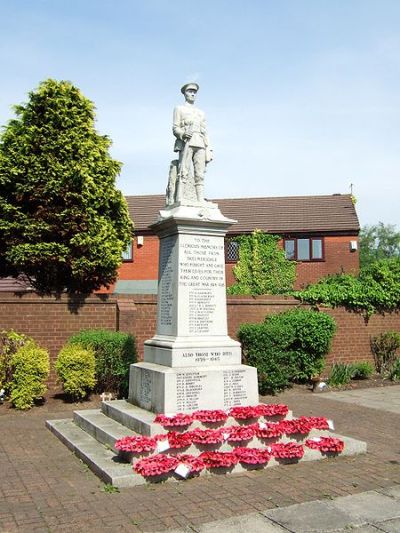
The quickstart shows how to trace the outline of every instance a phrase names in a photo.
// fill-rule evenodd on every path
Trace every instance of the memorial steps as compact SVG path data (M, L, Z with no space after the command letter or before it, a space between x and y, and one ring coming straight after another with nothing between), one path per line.
M73 421L68 419L47 421L46 426L97 475L102 481L121 488L143 484L153 481L167 480L176 481L183 478L174 473L150 478L146 478L134 472L128 456L135 462L141 458L156 454L158 452L148 452L131 454L117 451L114 447L116 441L129 435L142 435L152 437L169 432L159 424L154 423L155 414L135 406L124 400L103 401L100 409L75 411ZM194 444L182 449L172 449L161 452L175 457L179 452L196 456L205 451L218 451L229 452L238 447L255 448L265 448L274 443L294 442L302 445L307 439L326 436L340 438L344 443L344 448L339 457L366 453L366 443L355 439L339 435L327 430L312 429L308 434L286 435L264 439L254 437L250 440L232 443L226 442L219 444ZM280 459L272 458L264 465L243 465L239 463L230 468L215 468L203 470L199 475L232 474L243 472L253 469L263 469L276 466L289 467L288 463L319 460L334 454L323 454L319 451L304 446L304 456L300 459ZM194 429L227 428L231 426L248 425L256 421L240 421L229 416L225 422L205 423L194 421L189 428L170 428L181 432ZM260 417L259 421L269 422L294 419L290 411L286 416Z

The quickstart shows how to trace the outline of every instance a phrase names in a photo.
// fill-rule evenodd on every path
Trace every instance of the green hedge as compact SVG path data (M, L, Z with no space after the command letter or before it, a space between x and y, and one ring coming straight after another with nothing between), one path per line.
M19 409L28 409L33 406L35 400L43 397L47 389L45 383L48 377L50 368L48 352L44 349L38 347L34 341L30 340L15 352L11 360L12 372L11 401L14 406Z
M125 333L102 330L84 330L68 339L70 344L79 344L86 348L91 348L95 351L96 368L95 372L98 392L118 392L121 396L126 396L129 388L129 368L131 364L136 362L136 351L135 340L133 336Z
M246 324L241 326L238 332L238 337L242 345L244 360L246 364L257 367L260 394L275 393L289 386L291 382L308 380L313 376L320 374L325 365L325 356L329 351L336 328L334 320L327 314L297 308L286 312L275 315L267 316L263 324Z
M85 348L79 344L69 344L64 347L58 355L55 366L59 380L62 384L64 391L74 399L81 400L86 397L89 392L93 389L96 383L95 374L95 354L93 348Z

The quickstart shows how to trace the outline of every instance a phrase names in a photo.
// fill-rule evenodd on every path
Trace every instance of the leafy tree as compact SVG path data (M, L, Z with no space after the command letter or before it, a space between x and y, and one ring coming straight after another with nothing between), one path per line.
M227 289L229 294L247 294L251 295L272 294L280 294L285 293L292 289L295 280L296 272L296 263L286 259L284 251L277 245L280 240L280 236L267 234L257 229L250 235L244 235L240 236L235 239L239 244L239 260L233 270L237 283Z
M389 224L385 225L381 221L377 225L365 226L361 229L360 236L360 263L361 267L367 266L377 260L386 259L393 257L400 257L400 232L396 231L396 226Z
M71 293L88 293L115 280L122 252L130 241L132 228L125 200L115 186L115 181L120 171L121 163L112 159L108 151L111 144L110 138L98 134L94 127L95 117L94 104L69 82L49 79L40 84L37 90L31 92L27 103L15 106L16 117L7 124L0 138L0 275L26 275L38 291L44 293L67 291Z

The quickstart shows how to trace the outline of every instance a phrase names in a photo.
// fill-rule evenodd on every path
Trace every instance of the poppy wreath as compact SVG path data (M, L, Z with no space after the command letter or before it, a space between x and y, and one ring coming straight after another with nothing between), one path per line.
M199 410L192 413L193 420L199 421L203 423L210 423L224 421L229 417L226 412L222 410Z
M238 447L233 452L238 459L240 463L249 464L264 464L268 462L272 455L265 449L250 448L242 447Z
M223 433L222 429L199 429L197 428L189 432L188 432L191 438L192 443L199 444L213 444L222 443L225 439L224 433Z
M224 429L229 435L227 439L228 442L239 442L249 440L253 438L255 434L255 428L253 423L252 425L236 426L232 426Z
M173 431L169 431L167 435L157 435L155 438L159 441L161 441L168 437L169 446L170 448L177 449L187 447L192 444L192 440L191 436L189 432L185 432L181 433Z
M305 444L308 448L319 450L324 453L341 453L344 448L344 442L340 439L333 437L319 437L315 438L306 440Z
M135 463L133 467L134 471L141 475L145 477L149 477L163 474L168 473L172 471L176 468L179 463L177 458L162 454L158 454L153 456L141 459Z
M124 452L139 453L153 451L155 450L157 443L157 439L152 437L142 436L127 436L117 440L114 445L116 449Z
M158 423L164 427L183 426L189 426L193 421L192 415L181 413L179 413L173 416L167 416L162 414L158 414L154 419L154 423Z
M291 459L296 458L298 459L302 458L304 454L304 450L302 445L292 442L286 443L275 443L270 446L272 456L279 459Z
M238 457L232 452L219 452L212 451L206 452L201 453L199 457L204 463L207 468L216 468L223 467L228 468L237 464L238 462Z
M205 468L205 465L202 459L199 458L189 454L180 454L176 456L176 457L179 463L182 463L189 467L191 473L197 473L201 471Z
M234 418L237 419L245 420L259 417L258 410L258 406L244 406L240 407L232 407L229 411L229 415Z
M329 430L329 425L328 420L324 417L307 417L307 418L313 429L325 430Z
M279 415L283 416L288 414L288 409L287 405L281 404L259 404L259 405L255 407L258 416L270 417Z
M274 438L282 436L285 432L282 423L272 423L270 422L265 424L266 427L262 426L261 427L259 423L254 425L255 429L255 435L259 438Z

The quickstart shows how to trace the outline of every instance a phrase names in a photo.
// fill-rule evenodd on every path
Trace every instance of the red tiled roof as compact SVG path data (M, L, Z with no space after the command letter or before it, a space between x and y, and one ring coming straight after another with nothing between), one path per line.
M32 289L28 281L21 278L16 279L11 277L7 277L3 278L0 278L0 292L13 292L11 293L31 291Z
M226 199L213 199L212 201L218 204L221 211L226 217L236 220L238 223L231 227L230 233L248 233L257 228L269 233L285 234L304 233L348 233L357 234L360 228L356 211L350 195L335 194L320 196L268 197L240 198ZM126 196L131 218L135 224L135 232L148 231L148 226L156 221L159 210L164 208L166 198L162 195L148 195L144 196Z

